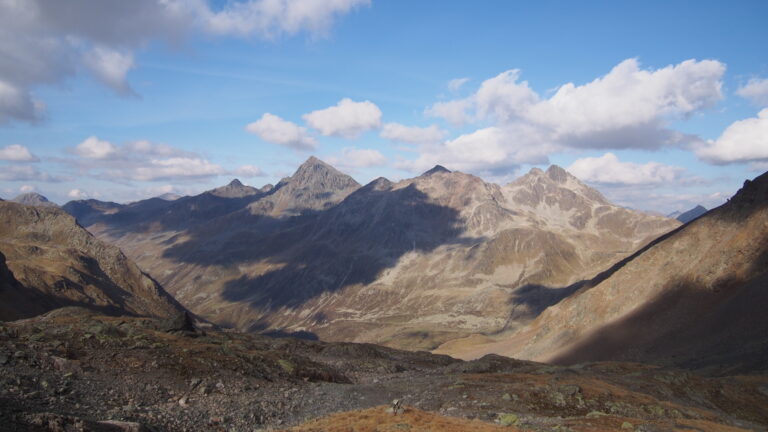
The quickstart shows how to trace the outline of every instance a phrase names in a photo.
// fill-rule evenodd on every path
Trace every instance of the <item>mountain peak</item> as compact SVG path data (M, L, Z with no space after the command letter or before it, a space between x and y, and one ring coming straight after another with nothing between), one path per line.
M547 169L546 173L549 178L554 181L558 183L565 183L570 175L566 170L559 166L553 164Z
M332 166L314 156L310 156L297 170L288 180L293 183L300 186L317 186L321 188L338 189L342 189L353 186L358 187L360 186L353 178L339 171Z
M174 201L182 197L182 195L171 192L170 192L157 196L157 198L167 201Z
M310 156L308 159L299 166L299 170L303 167L307 168L320 165L321 166L331 166L326 163L320 159L314 156Z
M439 165L436 165L431 169L423 173L422 176L428 176L439 173L451 173L451 171L441 165L437 164Z
M51 202L44 196L38 193L34 192L29 192L18 195L11 201L18 203L26 205L37 206L57 206L55 203Z
M240 198L257 194L261 192L253 187L244 185L237 179L233 179L229 184L214 189L209 192L213 195L225 198Z
M321 210L336 204L361 186L353 178L339 171L332 166L313 156L305 161L290 177L283 178L274 188L270 189L268 195L250 206L252 214L267 214L275 216L287 216L296 215L308 210Z

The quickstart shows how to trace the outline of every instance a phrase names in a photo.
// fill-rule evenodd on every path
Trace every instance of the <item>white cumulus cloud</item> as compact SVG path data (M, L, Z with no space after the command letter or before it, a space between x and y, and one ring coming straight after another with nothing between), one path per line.
M305 114L303 118L308 125L317 130L324 136L340 136L346 138L355 138L365 131L381 127L381 119L382 113L378 106L369 101L356 102L348 98L344 98L337 103L337 105Z
M446 132L441 129L436 125L432 125L427 127L411 127L396 123L387 123L381 129L380 136L386 139L413 144L426 144L438 142L445 138Z
M69 151L79 157L67 161L82 173L93 177L117 182L140 181L182 181L193 182L217 176L230 174L230 171L198 154L160 143L143 140L129 142L119 145L91 136ZM242 169L242 173L255 173L256 166Z
M210 177L227 174L221 166L202 158L174 157L166 159L152 159L148 161L147 165L132 167L129 169L116 169L111 171L111 174L119 178L141 181L151 181L177 179L189 179Z
M222 11L214 12L206 8L200 8L200 15L204 20L208 31L217 34L222 34L246 36L256 34L269 38L282 34L294 34L300 31L307 31L316 35L324 35L332 25L336 17L348 13L356 7L363 6L370 4L370 0L254 0L240 3L228 2Z
M726 65L714 60L690 60L656 69L642 69L637 59L627 59L615 66L607 73L585 84L566 83L557 88L551 96L544 97L536 93L527 82L521 80L522 72L516 69L509 70L482 82L476 92L465 98L439 102L427 108L424 114L442 118L454 125L478 124L479 129L437 146L424 146L418 160L400 163L405 167L424 168L427 160L435 160L437 154L475 172L513 168L518 163L534 163L546 162L548 153L576 148L607 149L656 149L666 146L681 146L699 140L669 128L670 123L711 107L722 99L722 78Z
M732 124L715 140L711 140L697 147L695 151L700 158L711 163L721 164L768 161L768 107L758 113L757 117L737 121Z
M306 128L298 126L296 124L269 113L264 113L260 119L247 125L245 130L258 136L265 141L276 144L299 150L311 151L317 148L317 140L309 134Z
M477 92L469 98L437 103L427 110L428 114L444 118L450 122L459 124L474 119L494 121L503 125L515 124L548 136L549 140L566 146L592 148L656 148L680 138L680 135L664 129L667 119L681 117L712 106L722 98L721 79L726 67L722 63L712 60L690 60L655 70L642 70L637 59L627 59L616 66L607 74L584 85L564 84L549 98L543 100L531 89L526 81L519 82L520 70L509 70L483 82Z
M668 183L679 179L685 169L656 162L649 162L641 164L632 162L623 162L614 154L609 152L599 157L589 157L577 159L566 169L578 178L586 182L607 185L642 185Z
M35 167L30 165L9 165L3 167L0 171L0 180L5 181L31 181L54 182L58 182L62 180L60 178L41 171Z
M0 160L8 161L25 162L38 162L39 158L35 156L24 146L17 144L13 144L2 148L0 148Z
M252 165L243 165L232 171L234 175L246 178L259 177L267 175L259 167Z
M118 150L116 146L108 141L101 140L95 136L92 136L87 138L76 146L74 150L74 153L82 157L90 159L106 159L114 155L116 155Z
M347 147L342 150L341 155L337 156L331 156L327 158L328 163L342 170L354 171L360 168L365 168L375 166L381 166L387 164L387 158L377 150L373 149L363 149L352 147Z
M539 100L538 95L531 89L526 81L518 82L520 71L516 69L504 72L493 78L484 81L474 96L475 109L481 118L491 118L504 123L524 117Z
M447 85L448 89L452 92L456 92L465 84L471 79L464 77L462 78L456 78L449 81Z
M763 107L768 106L768 78L762 79L752 78L748 83L737 90L737 94L751 101L756 105Z
M33 192L37 190L36 186L32 185L25 185L27 184L23 185L19 188L19 190L22 194L23 193Z
M451 124L455 126L460 126L470 122L472 120L472 116L468 112L473 106L473 101L470 97L466 99L460 99L436 103L426 109L424 114L433 117L443 118Z
M420 172L430 168L437 164L445 165L448 169L493 175L505 170L511 166L515 166L523 163L538 164L547 162L547 155L555 149L545 142L529 146L518 146L510 145L510 137L516 135L515 131L499 127L487 127L465 134L437 145L422 146L420 156L415 160L406 160L398 162L395 166L414 172Z
M85 199L88 198L89 194L79 189L71 189L67 194L68 197L77 200Z
M127 74L130 69L134 68L134 63L133 54L129 52L123 52L100 46L94 48L84 55L84 63L100 81L118 93L125 95L131 95L135 94L128 83L127 78Z

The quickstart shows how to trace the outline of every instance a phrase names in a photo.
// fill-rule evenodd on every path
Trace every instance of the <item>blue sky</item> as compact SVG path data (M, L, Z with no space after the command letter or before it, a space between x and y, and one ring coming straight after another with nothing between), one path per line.
M662 212L720 204L744 182L768 169L768 75L768 2L660 1L656 2L484 1L279 0L265 1L92 0L0 2L0 196L6 199L33 189L60 203L80 197L129 202L171 191L191 195L238 178L254 186L277 182L313 154L365 183L381 175L394 180L414 176L438 163L503 184L537 166L562 165L621 205Z

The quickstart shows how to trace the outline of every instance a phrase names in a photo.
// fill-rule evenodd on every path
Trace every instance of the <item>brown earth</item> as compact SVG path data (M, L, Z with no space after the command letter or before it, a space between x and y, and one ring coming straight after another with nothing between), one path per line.
M506 426L454 418L423 411L407 406L403 413L395 415L385 406L368 409L335 414L324 418L313 420L296 427L284 430L284 432L398 432L402 431L419 432L491 432L506 431L513 432L525 430L510 425ZM749 430L741 428L723 425L707 421L697 420L641 421L642 427L635 427L639 424L637 419L611 415L594 415L596 416L574 419L566 419L560 424L552 428L552 431L595 432L669 430L684 432L733 432Z

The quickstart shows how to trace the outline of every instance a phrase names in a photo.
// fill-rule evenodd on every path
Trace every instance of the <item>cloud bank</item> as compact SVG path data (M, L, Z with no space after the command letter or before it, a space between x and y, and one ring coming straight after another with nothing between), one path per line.
M544 97L536 92L527 81L521 80L522 72L517 69L509 70L482 82L474 93L465 98L435 103L424 111L428 116L441 118L454 126L476 125L480 128L438 145L425 146L418 160L403 162L402 166L421 171L440 159L456 168L476 171L508 169L523 163L546 163L548 154L576 149L637 149L654 150L670 146L685 146L700 140L696 137L688 136L672 129L670 123L712 107L722 99L722 80L726 65L716 60L689 60L657 69L643 69L637 59L627 59L612 68L608 73L585 84L566 83L558 87L550 97Z
M42 85L59 83L81 72L87 72L121 96L137 95L128 82L128 73L135 67L134 52L152 41L162 41L170 45L177 45L193 34L206 34L214 36L255 37L269 39L305 32L313 37L325 36L338 17L350 13L353 9L370 4L370 0L249 0L225 3L216 8L207 0L67 0L0 0L0 125L18 121L37 122L45 116L45 104L34 96L35 89Z

